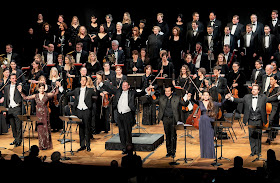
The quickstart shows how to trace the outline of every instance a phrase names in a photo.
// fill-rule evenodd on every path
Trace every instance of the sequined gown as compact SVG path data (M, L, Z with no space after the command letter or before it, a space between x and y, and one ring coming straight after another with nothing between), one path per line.
M51 132L50 119L49 113L47 105L49 99L48 98L47 94L44 94L44 95L41 101L38 94L35 95L36 107L36 115L38 118L37 127L39 143L39 149L41 150L52 149L53 147L51 136Z

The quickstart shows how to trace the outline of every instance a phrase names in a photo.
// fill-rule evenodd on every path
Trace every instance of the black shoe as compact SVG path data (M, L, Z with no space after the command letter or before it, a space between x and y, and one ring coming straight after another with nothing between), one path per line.
M122 152L122 155L126 155L127 153L126 149L125 151L124 149Z
M21 142L19 142L15 144L15 147L21 146Z
M87 151L90 152L91 150L91 148L89 147L87 147Z
M171 153L167 153L166 156L167 157L171 157L172 154Z
M266 142L267 143L270 145L271 145L271 140L269 139L267 139Z
M250 156L251 157L252 157L256 154L251 153Z
M16 140L15 140L11 143L9 144L11 145L15 145L16 144Z
M175 153L171 153L171 157L174 158L176 157Z
M77 150L78 152L81 151L85 150L87 148L84 146L82 147Z

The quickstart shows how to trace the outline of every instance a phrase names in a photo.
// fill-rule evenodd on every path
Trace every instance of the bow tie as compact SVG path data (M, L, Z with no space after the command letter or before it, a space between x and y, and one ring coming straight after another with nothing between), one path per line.
M266 37L271 35L269 34L264 36L266 36Z
M211 34L207 35L212 37L214 35Z
M227 37L229 37L229 35L224 35Z
M253 26L257 24L253 23L252 26L253 24Z
M252 99L258 99L258 97L252 97Z
M261 69L257 69L256 71L261 71Z
M278 21L275 19L273 20L271 21Z

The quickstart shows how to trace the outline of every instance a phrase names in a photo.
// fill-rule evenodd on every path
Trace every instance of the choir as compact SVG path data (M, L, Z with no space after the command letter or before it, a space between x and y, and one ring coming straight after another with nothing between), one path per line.
M10 145L21 146L21 129L16 114L21 114L21 108L24 108L23 113L40 116L40 121L37 122L40 139L40 149L48 149L52 148L50 128L58 132L62 127L62 122L57 116L70 115L76 115L84 120L79 126L79 131L81 146L79 150L90 150L90 139L93 135L103 132L107 134L110 130L110 123L117 123L120 129L121 141L124 149L131 141L131 127L135 124L134 117L139 106L143 108L142 124L147 125L153 125L163 120L167 141L167 156L174 156L176 151L174 125L178 121L186 122L188 118L192 113L195 105L200 107L202 114L200 122L201 157L214 158L215 153L212 146L207 150L204 145L213 143L209 139L214 135L210 125L210 121L224 119L214 116L216 108L222 109L222 114L236 111L241 114L248 110L243 107L247 105L244 98L250 94L257 84L260 96L272 97L279 94L279 84L280 76L278 67L280 63L280 22L277 9L271 12L271 21L264 24L259 22L256 14L250 15L250 22L244 25L239 22L239 15L234 15L231 22L223 22L226 26L222 27L222 22L217 19L215 12L209 13L209 19L205 25L201 20L198 12L193 12L193 21L186 23L182 21L183 14L178 15L176 24L170 27L164 19L163 12L155 15L157 21L151 30L146 29L146 19L141 19L139 25L132 21L129 12L125 12L122 21L114 23L112 14L107 14L103 24L98 24L96 15L91 15L89 26L81 25L77 16L73 16L71 23L67 24L64 20L63 15L59 15L57 24L51 25L43 19L43 15L39 13L37 23L28 30L29 35L24 39L24 49L22 55L15 53L11 44L6 44L6 53L0 55L1 69L1 84L0 88L1 104L10 110L1 114L1 127L6 121L10 121L15 140ZM279 102L272 101L272 110L267 119L270 128L279 126ZM129 79L140 74L141 78L141 85L137 86ZM278 133L276 129L269 133L268 143L274 140ZM175 100L178 111L164 97ZM159 104L160 118L156 116L157 104ZM138 106L132 106L130 101L137 98L135 105L143 104ZM252 155L256 154L258 150L252 149ZM249 109L249 112L257 113L257 111ZM127 94L126 90L133 91Z

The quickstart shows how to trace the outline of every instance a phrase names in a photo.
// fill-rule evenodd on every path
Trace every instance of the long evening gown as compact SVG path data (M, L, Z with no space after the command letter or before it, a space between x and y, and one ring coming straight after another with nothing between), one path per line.
M214 119L209 117L207 113L206 107L204 105L202 101L198 101L199 103L199 107L201 111L201 114L199 122L199 132L200 146L201 158L215 159L214 138L214 129L211 123L212 121L213 123ZM223 104L214 102L215 107L221 106Z
M38 94L35 95L36 107L36 115L38 118L37 127L39 143L39 149L41 150L52 149L53 147L51 136L51 132L50 119L49 113L47 105L49 99L46 93L43 97L41 101Z

